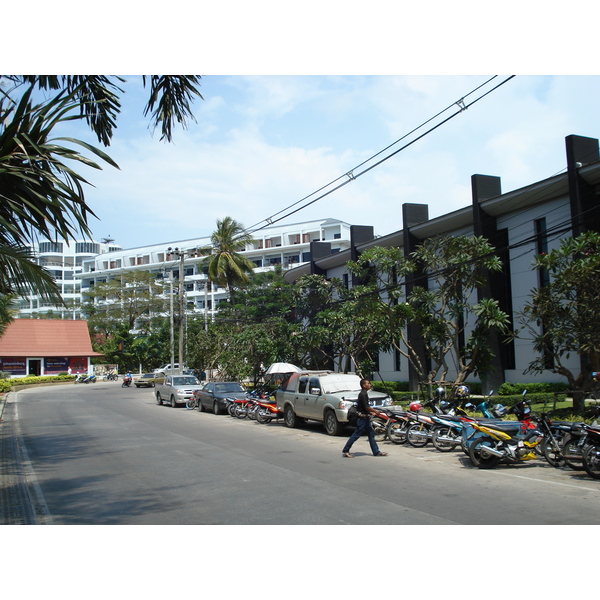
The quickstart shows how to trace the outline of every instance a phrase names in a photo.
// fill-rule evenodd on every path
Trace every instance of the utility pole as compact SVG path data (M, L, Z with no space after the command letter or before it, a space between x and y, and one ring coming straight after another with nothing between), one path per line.
M170 287L169 285L170 295L170 353L171 361L170 363L171 367L171 375L173 375L174 353L174 326L173 303L173 275L172 270L169 274L169 279Z
M179 258L179 318L180 316L179 327L178 354L179 360L179 368L183 369L184 361L185 313L185 301L184 278L184 262L186 255L192 257L196 256L197 249L187 252L178 248L168 248L166 252ZM172 271L171 273L171 336L173 336L173 311L172 288ZM174 364L173 350L172 352L171 364ZM173 347L173 340L172 343L172 349Z
M183 355L184 339L184 321L185 307L184 284L184 261L185 253L181 251L180 258L179 281L179 311L180 315L179 330L179 367L182 371L184 363L183 361L184 357Z

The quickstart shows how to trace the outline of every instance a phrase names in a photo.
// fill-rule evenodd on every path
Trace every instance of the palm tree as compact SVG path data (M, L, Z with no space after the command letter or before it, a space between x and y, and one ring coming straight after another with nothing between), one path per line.
M83 148L113 167L119 168L108 155L99 149L77 139L55 137L55 129L61 122L84 119L103 145L109 145L120 109L120 95L124 92L116 84L125 81L119 77L91 76L0 75L0 293L22 293L25 281L31 290L47 298L53 295L56 304L61 302L59 291L49 274L35 264L35 256L28 256L28 246L38 238L54 239L59 237L67 241L80 231L84 236L90 236L89 217L96 217L84 198L84 186L89 183L72 167L83 166L100 169L99 165L77 151L73 146ZM162 138L171 141L173 124L177 121L184 126L187 118L193 118L188 105L195 95L202 98L197 88L200 79L196 76L149 76L150 96L144 115L152 111L151 120L154 127L161 125ZM36 104L34 99L36 90L43 90L45 99Z
M235 305L235 287L249 281L248 274L252 272L256 265L246 257L239 253L245 249L246 245L254 241L250 233L246 232L241 224L230 217L226 217L222 220L217 220L217 228L211 236L211 246L201 250L201 254L206 256L202 264L208 266L208 276L210 281L226 287L229 293L231 305Z

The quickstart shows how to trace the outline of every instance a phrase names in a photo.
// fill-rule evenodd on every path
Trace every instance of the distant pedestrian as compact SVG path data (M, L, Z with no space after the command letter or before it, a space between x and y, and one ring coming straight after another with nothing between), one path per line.
M370 406L368 398L368 391L371 387L371 382L366 379L361 379L360 383L361 387L361 391L358 396L358 401L357 405L358 417L356 428L354 432L347 441L342 451L344 457L351 458L355 456L349 452L355 441L364 433L366 433L372 452L374 456L387 456L387 452L380 451L375 439L375 434L369 416L371 414L378 414L378 412Z
M70 366L68 367L68 371L67 371L69 376L71 376L72 372L72 370Z

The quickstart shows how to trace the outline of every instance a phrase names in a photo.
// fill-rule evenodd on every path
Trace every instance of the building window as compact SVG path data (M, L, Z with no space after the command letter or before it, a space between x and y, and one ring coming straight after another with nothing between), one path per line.
M39 253L63 253L63 243L57 242L41 242L39 245Z
M546 218L543 218L535 220L536 248L537 254L548 254L548 242ZM545 269L538 269L539 285L540 287L544 287L548 285L550 276L548 271Z
M100 254L100 248L99 244L88 242L76 242L76 254Z

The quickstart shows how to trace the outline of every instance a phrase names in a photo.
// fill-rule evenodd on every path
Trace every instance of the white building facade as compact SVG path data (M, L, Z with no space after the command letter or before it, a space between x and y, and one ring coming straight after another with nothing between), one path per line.
M227 290L209 282L207 274L201 264L202 259L194 251L211 245L210 236L192 239L168 242L131 249L121 249L117 251L95 255L83 261L82 269L78 276L82 293L99 283L105 282L127 271L149 271L158 278L168 280L172 277L179 285L180 271L183 265L183 283L186 311L212 318L220 302L228 298ZM333 254L350 248L350 224L334 219L323 219L293 224L267 227L253 233L254 243L248 245L244 251L246 257L256 265L255 272L271 270L279 265L285 270L311 262L311 245L315 242L327 244Z
M83 263L97 256L122 250L121 246L115 244L113 240L105 239L100 242L92 240L74 240L69 243L62 241L40 241L33 248L37 263L45 268L53 277L67 306L58 306L45 302L37 295L19 299L17 303L20 318L36 318L81 319L81 281L79 277L83 271Z

